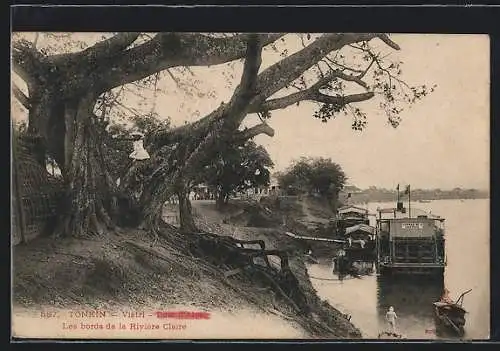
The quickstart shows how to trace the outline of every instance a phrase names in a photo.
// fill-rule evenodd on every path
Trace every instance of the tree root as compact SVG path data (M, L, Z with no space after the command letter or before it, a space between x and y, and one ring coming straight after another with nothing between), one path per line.
M196 236L190 245L191 252L196 256L205 258L213 265L217 267L227 267L231 269L241 268L252 275L259 274L264 277L273 290L298 313L310 313L303 294L297 280L289 268L288 263L288 257L285 252L278 250L266 250L264 241L250 241L238 240L228 236L219 236L214 234L206 233ZM268 256L279 256L281 265L280 270L273 268L269 262ZM254 263L254 258L263 257L267 265L263 266ZM258 244L261 248L257 249L246 248L245 245L253 245Z

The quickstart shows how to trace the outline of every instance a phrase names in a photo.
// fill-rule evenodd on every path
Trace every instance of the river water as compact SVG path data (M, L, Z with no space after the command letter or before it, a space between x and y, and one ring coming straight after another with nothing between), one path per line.
M467 311L464 339L489 339L490 321L490 261L489 198L476 200L439 200L428 203L411 203L411 207L429 211L446 219L446 244L447 266L445 270L444 280L430 281L417 277L396 281L379 278L376 273L370 276L365 276L360 279L347 278L340 282L332 273L331 267L327 265L310 265L308 268L312 283L320 297L344 313L351 315L351 320L362 332L364 338L376 338L380 332L387 329L384 317L388 307L393 306L398 317L397 324L397 331L409 339L422 339L453 338L452 335L436 335L432 303L439 298L443 290L443 284L450 292L450 297L455 299L464 291L472 289L464 298L463 306ZM393 207L394 203L370 203L366 206L371 213L375 213L377 207Z

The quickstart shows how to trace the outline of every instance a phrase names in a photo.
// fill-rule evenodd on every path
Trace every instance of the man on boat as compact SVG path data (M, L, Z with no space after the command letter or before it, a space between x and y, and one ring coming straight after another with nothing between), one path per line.
M391 328L392 333L396 334L396 322L397 316L392 306L390 306L386 314L386 319L389 324L389 325Z
M365 245L365 241L362 239L360 239L359 242L362 249L364 249Z
M440 302L446 303L449 304L454 304L454 302L449 296L449 290L445 288L442 296L441 297Z

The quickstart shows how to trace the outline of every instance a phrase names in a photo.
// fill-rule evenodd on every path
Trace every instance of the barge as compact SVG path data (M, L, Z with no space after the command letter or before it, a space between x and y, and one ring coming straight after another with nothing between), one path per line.
M439 217L418 209L412 209L413 217L398 201L397 208L377 209L378 215L376 221L377 249L377 272L382 275L405 274L419 274L431 276L443 276L446 263L444 230L444 218Z

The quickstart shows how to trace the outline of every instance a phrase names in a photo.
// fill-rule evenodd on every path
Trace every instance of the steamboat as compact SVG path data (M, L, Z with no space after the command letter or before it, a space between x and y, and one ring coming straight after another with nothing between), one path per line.
M378 208L376 221L377 251L377 272L382 275L407 274L418 274L439 277L443 276L446 263L445 250L444 225L445 219L419 209L406 209L398 197L397 207L393 208Z

